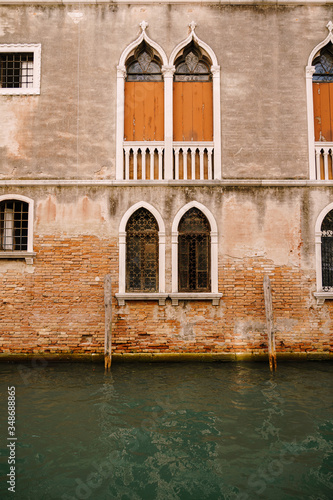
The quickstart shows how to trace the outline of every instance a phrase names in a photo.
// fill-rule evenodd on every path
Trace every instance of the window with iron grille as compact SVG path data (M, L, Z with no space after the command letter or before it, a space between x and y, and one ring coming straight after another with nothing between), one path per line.
M5 95L16 95L25 94L32 95L40 93L41 48L41 44L0 44L0 94Z
M5 200L0 203L0 251L27 251L28 247L28 228L29 204L19 200Z
M322 287L323 291L333 291L333 210L327 214L322 223L321 230L321 246L322 268Z
M33 58L34 54L26 52L24 53L13 53L10 52L6 53L0 53L0 84L1 88L33 88Z
M158 225L154 216L146 208L139 208L129 219L126 226L126 292L158 292Z
M206 217L201 211L196 208L191 208L180 220L178 231L178 288L179 292L210 292L211 285L210 280L210 226Z

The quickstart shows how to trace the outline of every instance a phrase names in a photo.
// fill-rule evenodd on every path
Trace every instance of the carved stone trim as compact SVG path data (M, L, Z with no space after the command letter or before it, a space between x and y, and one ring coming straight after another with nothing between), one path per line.
M68 12L67 14L75 24L79 24L82 19L83 19L84 15L82 12L76 11L71 11L73 12Z
M117 69L117 77L119 77L125 79L126 77L126 67L124 66L119 66L118 64Z
M212 301L212 305L217 306L219 306L221 297L222 297L222 293L173 293L169 294L169 298L170 297L172 301L172 305L177 306L180 300L184 301L184 300L188 301L195 300L210 300Z
M137 301L135 300L142 301L151 300L158 301L159 305L163 305L164 307L167 297L168 299L168 294L158 293L116 293L115 295L118 301L118 305L120 306L124 306L126 301Z
M306 76L312 79L312 77L315 71L315 67L313 66L307 66L306 69Z
M169 66L162 66L162 73L164 78L168 77L172 79L175 71L175 66L173 65Z
M317 300L317 305L321 306L324 304L325 300L333 300L333 292L314 292L313 294L314 296Z
M31 265L33 264L33 259L36 255L36 253L34 252L18 251L8 252L10 251L6 251L4 252L0 252L0 259L6 259L4 260L15 259L25 259L26 263L26 264Z

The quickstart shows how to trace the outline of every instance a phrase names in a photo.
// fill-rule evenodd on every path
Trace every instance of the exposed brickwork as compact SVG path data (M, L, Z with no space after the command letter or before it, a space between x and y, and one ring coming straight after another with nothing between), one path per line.
M224 294L219 307L203 301L180 302L178 306L172 306L169 299L165 307L151 301L126 302L126 306L118 307L115 297L113 301L113 352L118 353L157 352L162 353L203 352L265 352L267 348L265 314L262 284L264 273L271 277L277 352L300 352L333 351L332 330L333 303L327 300L322 308L317 305L311 293L315 288L314 276L310 278L295 267L287 266L275 267L271 261L256 257L242 259L220 258L219 291ZM34 247L37 253L32 272L19 273L10 269L2 275L2 285L0 295L0 315L1 329L0 352L102 353L104 349L104 300L103 279L106 273L111 273L113 282L113 294L118 291L118 253L117 242L90 236L84 236L72 238L36 236Z

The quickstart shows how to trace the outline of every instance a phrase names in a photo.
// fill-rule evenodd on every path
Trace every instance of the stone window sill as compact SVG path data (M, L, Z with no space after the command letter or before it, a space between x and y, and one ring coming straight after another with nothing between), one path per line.
M169 294L169 298L170 297L172 301L172 305L178 305L179 300L184 300L188 301L195 300L210 300L212 301L212 305L218 306L220 302L220 298L222 297L222 293L208 293L210 292L203 293L197 292L199 293L192 293L187 292L183 293L173 293Z
M313 294L317 300L317 305L323 305L326 299L327 300L333 300L333 291L326 292L322 291L318 291L320 292L314 292L314 294Z
M165 293L117 293L116 297L118 301L118 305L121 306L125 305L126 300L127 301L154 300L159 302L159 305L165 305L166 299L169 298L172 300L172 305L178 305L179 300L184 300L188 301L195 300L211 300L213 305L218 306L220 302L220 298L222 297L222 293L173 293L169 294Z
M34 252L20 251L1 251L0 254L0 259L25 259L26 263L27 264L32 265L33 263L33 259L36 255L36 253Z
M133 301L148 300L152 300L159 301L159 305L165 305L165 302L168 296L168 294L162 293L122 293L124 294L118 293L117 292L116 297L118 301L118 305L121 306L125 305L125 301Z

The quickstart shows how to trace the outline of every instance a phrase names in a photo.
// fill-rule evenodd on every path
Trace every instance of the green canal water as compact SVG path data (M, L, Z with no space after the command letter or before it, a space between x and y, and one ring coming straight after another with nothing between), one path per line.
M165 500L210 499L235 500L258 499L292 499L333 500L333 365L329 363L280 364L276 375L271 375L266 364L234 363L192 364L113 364L111 375L105 374L102 365L84 364L49 364L45 361L23 365L0 365L1 385L1 401L0 498L25 500L78 499ZM16 407L15 452L15 493L8 491L9 456L7 420L7 388L15 386Z

